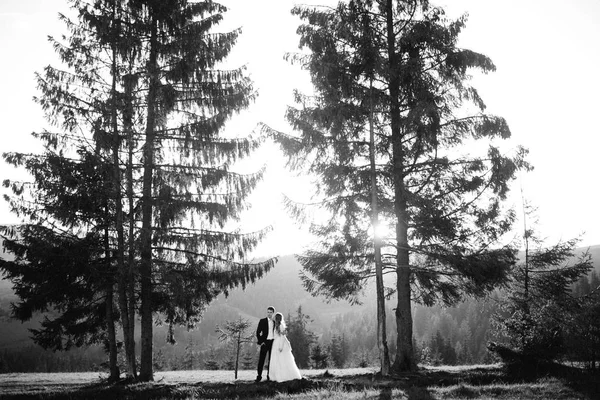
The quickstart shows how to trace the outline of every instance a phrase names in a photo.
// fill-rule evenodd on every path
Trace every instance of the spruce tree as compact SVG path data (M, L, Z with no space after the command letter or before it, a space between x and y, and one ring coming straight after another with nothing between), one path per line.
M191 327L198 322L205 307L220 293L255 280L273 266L273 259L254 263L245 261L244 255L255 247L269 230L245 234L231 228L245 206L245 200L262 176L263 169L246 174L236 173L231 170L235 162L251 153L261 142L252 138L227 138L222 135L224 124L233 114L247 107L256 95L242 68L226 70L223 63L240 34L240 29L224 33L214 32L227 9L213 1L191 2L183 0L141 0L130 2L130 12L137 16L140 37L145 38L139 56L144 62L133 92L146 93L142 103L141 180L141 222L139 255L142 344L140 374L141 380L152 380L152 336L153 312L163 313L167 324L184 324Z
M342 340L342 336L336 335L332 335L331 342L329 346L329 353L331 361L336 368L343 368L345 361L345 357L343 345Z
M572 291L573 285L583 277L587 279L587 274L594 267L588 250L575 257L575 250L578 240L574 239L551 246L544 246L544 241L540 238L536 228L535 208L527 201L522 192L523 212L523 238L524 248L522 261L514 266L507 299L502 302L502 309L493 316L497 330L496 335L501 341L500 345L494 342L490 343L489 348L497 353L506 361L528 364L535 364L541 361L552 361L567 351L564 342L571 314L576 314L581 305L576 293Z
M476 89L469 85L470 71L491 72L496 68L487 56L457 47L457 39L466 22L466 16L449 22L443 10L424 1L357 1L339 2L338 8L296 7L291 11L305 22L299 28L300 46L310 53L290 56L291 61L299 64L311 74L314 95L296 94L298 106L289 108L287 117L297 136L265 129L279 139L292 164L314 174L319 202L328 213L323 222L314 221L311 230L320 240L319 245L301 255L300 260L307 274L305 284L313 293L335 298L355 299L368 279L375 276L372 217L376 215L392 232L382 243L383 265L386 271L395 273L397 352L393 367L395 371L414 369L416 365L413 353L411 304L413 300L429 305L439 302L454 304L466 295L482 295L504 281L514 260L514 250L496 243L510 229L515 214L502 206L517 169L529 167L524 160L525 150L521 149L512 157L503 154L494 142L511 136L504 118L484 113L485 106ZM466 151L462 145L479 140L490 143L487 151ZM376 172L378 214L373 213L371 177L374 168ZM372 125L374 132L375 163L370 162L369 129ZM289 201L288 206L300 217L307 207Z
M226 321L223 326L217 326L216 331L219 335L219 341L228 342L230 349L230 356L227 361L228 369L234 370L234 376L237 380L240 356L242 354L245 343L252 343L254 340L254 334L246 332L251 326L249 320L244 319L240 316L236 321Z
M214 347L212 345L209 350L209 353L207 358L204 362L204 367L208 370L219 370L220 368L217 359Z
M566 327L565 338L565 345L568 359L573 360L582 361L586 363L588 368L595 370L600 359L600 290L596 289L590 293L577 299L577 306L571 308L567 314L563 314L565 318L564 325Z
M245 370L249 370L254 368L256 364L256 359L255 355L252 351L251 347L247 347L244 353L242 360L242 368Z
M269 227L253 233L240 232L236 225L250 192L262 177L263 169L244 173L235 172L236 162L250 154L262 142L253 137L223 136L224 123L235 113L248 106L256 94L243 68L224 69L224 61L240 33L240 29L216 34L214 28L223 18L226 8L210 1L105 0L90 4L75 0L71 2L78 13L77 21L64 20L72 30L69 45L54 41L56 49L73 71L48 68L39 80L44 96L39 100L51 120L66 133L45 132L40 136L54 156L98 162L97 170L77 179L79 198L86 191L87 203L76 203L61 211L49 210L50 220L36 204L25 211L26 202L35 203L23 194L22 185L17 182L4 183L13 188L16 196L12 204L15 212L28 214L60 230L79 229L74 235L81 237L88 228L98 237L98 249L90 250L97 258L100 250L106 266L106 282L100 282L108 299L116 286L129 374L134 379L137 374L134 335L135 312L140 309L142 332L140 380L152 380L152 331L154 314L161 313L172 334L174 325L181 324L193 327L209 303L219 294L254 281L274 265L272 259L257 262L247 261L245 255L268 233ZM65 178L49 179L56 187L51 190L70 187L68 174ZM25 155L5 155L6 160L18 166L26 164ZM38 187L28 193L45 208L44 195L37 197ZM78 169L65 164L66 172L81 173ZM50 219L59 211L59 224ZM93 212L81 209L85 207L94 207ZM100 180L94 174L103 174Z
M36 77L41 96L36 99L57 131L46 131L34 135L43 143L44 151L42 155L4 154L4 159L16 166L24 166L33 177L33 184L6 181L4 186L11 186L15 195L11 201L11 210L29 221L6 236L10 249L19 255L11 267L13 280L26 273L29 277L20 284L30 285L40 291L59 288L69 295L63 297L49 296L36 300L34 291L21 290L20 317L30 318L30 311L42 311L51 306L62 310L62 316L53 320L46 319L42 329L34 333L41 344L57 349L93 342L81 339L89 335L97 338L100 331L105 337L110 356L111 379L118 379L116 334L114 325L118 315L113 308L115 277L121 267L115 263L115 226L120 226L113 211L119 208L118 194L121 188L114 180L120 167L111 156L112 143L118 142L118 128L115 124L117 110L114 86L119 77L115 72L116 54L120 38L115 25L117 1L96 2L95 7L106 16L103 24L96 24L86 5L74 0L70 5L80 13L77 22L60 15L68 30L68 35L59 40L49 37L64 66L59 68L49 66ZM75 285L104 295L105 316L101 318L96 312L101 297L88 295ZM74 266L51 257L59 251L64 259L78 259L79 265ZM18 264L38 271L32 274L18 271ZM95 302L88 306L89 312L84 312L85 308L75 303ZM87 323L80 322L89 317L85 314L94 315ZM52 280L47 280L42 276L52 274Z
M577 243L576 239L559 243L545 248L534 234L534 230L526 229L524 259L514 267L506 301L502 305L500 312L493 316L500 344L492 342L490 348L495 351L508 362L515 362L528 364L554 360L563 355L567 349L566 342L571 320L581 309L580 300L574 296L570 289L579 278L586 275L592 267L591 256L587 251L576 257L574 252ZM529 248L533 243L537 243L535 248ZM504 344L503 337L507 339Z
M192 336L190 336L186 344L184 349L183 362L182 367L186 370L192 370L195 368L197 351L196 348L196 344L194 341Z
M319 343L316 343L312 348L310 355L310 359L312 360L314 368L318 369L322 369L327 368L329 355L324 351Z
M310 349L316 338L313 332L309 330L307 326L310 321L310 316L304 314L300 305L296 311L296 315L292 317L288 316L287 323L287 336L290 342L295 359L296 362L299 368L309 368L310 353Z

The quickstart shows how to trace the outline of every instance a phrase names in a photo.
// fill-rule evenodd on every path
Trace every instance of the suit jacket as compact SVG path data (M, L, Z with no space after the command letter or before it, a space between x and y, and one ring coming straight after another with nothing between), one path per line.
M269 333L269 329L268 318L264 318L259 320L259 321L256 333L257 339L257 344L260 345L266 341Z

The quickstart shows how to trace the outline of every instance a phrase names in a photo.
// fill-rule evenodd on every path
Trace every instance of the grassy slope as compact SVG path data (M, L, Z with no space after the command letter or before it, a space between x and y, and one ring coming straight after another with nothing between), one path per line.
M0 399L120 399L215 399L238 398L269 399L393 399L427 400L440 399L595 399L600 398L599 376L562 366L532 374L507 370L498 365L481 366L424 368L415 373L383 379L374 374L373 369L319 370L303 371L304 380L281 383L253 383L254 371L240 371L239 379L235 382L232 371L176 371L156 373L154 383L109 385L102 381L103 377L95 373L25 374L12 374L0 375Z

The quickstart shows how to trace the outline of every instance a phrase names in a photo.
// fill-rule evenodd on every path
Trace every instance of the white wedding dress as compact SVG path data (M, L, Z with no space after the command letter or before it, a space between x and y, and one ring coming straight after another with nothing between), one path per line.
M269 377L271 381L282 382L302 378L299 370L295 362L290 343L284 333L279 333L275 329L271 353L269 368Z

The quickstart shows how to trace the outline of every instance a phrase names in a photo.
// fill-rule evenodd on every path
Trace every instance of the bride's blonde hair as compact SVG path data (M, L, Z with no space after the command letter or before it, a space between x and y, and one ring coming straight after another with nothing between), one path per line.
M286 325L283 316L283 314L279 312L278 311L275 315L275 330L280 334L286 330Z

